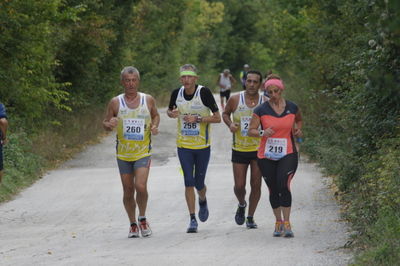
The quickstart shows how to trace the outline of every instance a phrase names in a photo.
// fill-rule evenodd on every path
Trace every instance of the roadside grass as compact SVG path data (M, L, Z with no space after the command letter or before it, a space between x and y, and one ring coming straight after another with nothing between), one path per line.
M83 150L87 145L97 143L105 133L102 127L102 121L104 113L104 107L100 108L92 108L84 111L77 115L70 114L59 120L62 126L49 126L33 136L20 129L19 131L10 129L10 133L8 134L9 142L4 148L4 172L2 184L0 184L0 203L9 200L15 195L23 189L29 186L42 177L45 172L58 166L63 162L71 158L78 152Z
M334 180L339 190L337 197L343 207L342 215L350 224L354 233L350 241L351 245L345 246L351 248L355 255L351 265L383 265L399 265L400 257L400 135L388 139L384 139L377 143L376 153L359 158L358 162L363 169L364 174L355 181L349 178L353 173L351 167L355 162L342 153L344 149L340 149L333 145L328 133L324 136L312 135L311 131L302 148L311 160L316 161L322 167L327 175L334 176Z

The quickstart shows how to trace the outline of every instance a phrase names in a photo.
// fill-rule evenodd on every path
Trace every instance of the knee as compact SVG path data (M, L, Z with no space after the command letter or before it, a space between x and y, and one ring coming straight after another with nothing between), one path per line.
M127 194L128 193L124 193L123 197L123 201L124 203L128 203L134 200L134 196L133 193Z
M261 178L253 178L255 179L251 179L250 184L252 190L255 189L255 190L258 189L260 190L261 188Z
M200 190L204 189L205 186L204 183L199 183L201 184L196 184L195 187L197 191L202 191Z
M235 182L234 189L236 191L241 191L245 190L246 184L241 182L237 182L236 184Z
M136 192L139 193L146 193L147 191L147 186L144 184L136 184Z
M124 199L126 198L128 199L132 197L133 197L135 190L133 186L124 186L123 188L123 192L124 196L123 194Z

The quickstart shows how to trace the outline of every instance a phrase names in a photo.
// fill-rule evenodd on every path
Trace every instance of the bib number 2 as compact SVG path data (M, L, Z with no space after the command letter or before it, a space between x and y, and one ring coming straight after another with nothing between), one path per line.
M248 136L248 132L251 118L251 116L242 116L240 121L241 127L241 135L245 137L246 136Z

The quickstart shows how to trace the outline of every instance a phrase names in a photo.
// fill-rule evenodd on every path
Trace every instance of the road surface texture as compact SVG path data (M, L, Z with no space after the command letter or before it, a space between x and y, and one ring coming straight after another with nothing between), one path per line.
M223 123L212 125L212 154L206 178L210 216L206 223L199 222L199 232L195 234L186 234L189 218L184 197L183 179L180 173L175 144L176 120L167 117L163 108L161 114L160 134L153 138L154 153L148 185L149 197L147 216L154 234L149 238L127 239L129 223L122 202L122 189L115 158L115 133L105 138L102 143L92 146L58 169L50 172L29 188L22 192L11 201L0 205L0 265L346 265L351 259L351 254L342 248L348 239L346 224L340 219L338 206L328 188L329 180L323 176L315 166L302 160L292 183L293 196L292 221L295 238L273 238L274 220L269 204L267 186L263 183L262 196L255 215L258 229L247 230L245 226L236 225L234 219L237 203L233 191L233 181L230 157L231 134Z

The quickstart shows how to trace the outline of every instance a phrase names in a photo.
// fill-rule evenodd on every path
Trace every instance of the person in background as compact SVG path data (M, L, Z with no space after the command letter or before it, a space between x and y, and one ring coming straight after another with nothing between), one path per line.
M187 229L187 233L197 233L198 225L195 214L195 190L196 188L199 200L199 209L198 216L200 221L204 222L208 219L209 213L206 196L207 188L205 184L206 173L210 157L210 123L220 123L221 117L217 105L210 89L196 83L198 79L197 70L195 66L191 64L186 64L180 67L180 81L182 86L172 91L167 115L171 118L177 118L177 151L184 177L185 193L185 197L190 217L189 225Z
M250 69L250 66L248 64L244 64L243 69L240 73L240 78L242 85L242 86L244 90L246 89L246 85L245 82L247 77L247 73Z
M131 66L123 68L120 76L121 82L124 88L124 93L112 98L108 105L103 125L106 130L110 131L117 127L117 161L123 188L123 201L130 223L129 238L139 237L139 230L143 237L151 236L152 232L145 215L146 211L148 198L147 183L150 168L151 158L151 135L157 135L160 118L154 98L152 96L139 92L140 78L140 74L138 70ZM139 209L138 224L136 218L136 204Z
M272 78L266 81L264 85L270 97L270 100L255 108L250 124L248 135L254 137L262 136L257 154L259 166L270 193L269 198L270 202L276 221L273 236L278 237L282 235L286 237L293 237L294 235L291 228L290 217L292 201L292 195L290 185L298 165L298 151L297 151L294 138L302 135L302 116L300 110L296 104L283 98L282 94L285 88L281 79L276 78Z
M218 77L217 84L219 86L221 106L222 110L224 110L225 106L225 102L227 102L230 96L232 86L237 82L231 74L229 69L224 69L223 73L220 73ZM224 102L224 98L226 99Z

